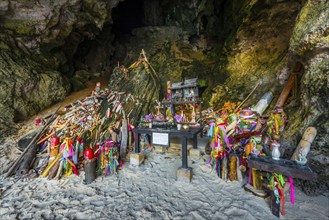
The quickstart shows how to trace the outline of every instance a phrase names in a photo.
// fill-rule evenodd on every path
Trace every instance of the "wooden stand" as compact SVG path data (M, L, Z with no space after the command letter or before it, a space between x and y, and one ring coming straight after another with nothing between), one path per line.
M196 149L197 147L197 135L202 132L203 128L204 127L201 127L197 128L191 128L187 131L183 130L177 130L176 128L170 129L159 129L151 128L153 129L145 128L135 128L133 129L135 141L135 154L137 154L140 152L139 145L140 140L139 139L139 134L150 134L151 138L153 132L157 133L159 132L163 133L167 133L169 134L169 138L172 137L179 137L181 138L182 150L182 165L179 169L183 168L184 169L193 169L189 167L188 167L187 146L187 139L189 138L193 138L193 148ZM191 177L192 179L192 175L191 173Z
M317 178L317 174L312 171L307 165L300 165L295 161L283 159L278 160L274 160L270 157L260 157L250 156L248 162L248 167L251 168L255 168L259 170L270 172L275 172L292 178L296 178L308 180L313 180Z

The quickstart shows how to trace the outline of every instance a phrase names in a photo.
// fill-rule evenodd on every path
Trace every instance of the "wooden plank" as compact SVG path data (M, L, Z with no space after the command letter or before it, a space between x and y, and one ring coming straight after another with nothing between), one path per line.
M292 72L289 77L279 97L275 106L278 107L283 107L283 106L287 100L290 93L293 87L296 82L298 73L302 71L302 64L298 62L297 62L294 67Z
M289 177L307 180L313 180L317 178L317 174L312 171L307 165L300 165L295 161L283 159L278 160L274 160L270 157L260 157L250 156L248 162L248 167L253 168L255 168L259 170L270 172L275 172Z

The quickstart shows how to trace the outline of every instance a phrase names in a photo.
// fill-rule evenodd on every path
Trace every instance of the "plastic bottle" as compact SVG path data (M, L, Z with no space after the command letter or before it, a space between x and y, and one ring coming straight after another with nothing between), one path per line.
M280 153L279 149L280 145L278 142L274 141L274 143L273 141L271 145L272 147L272 159L277 160L281 159L280 158Z

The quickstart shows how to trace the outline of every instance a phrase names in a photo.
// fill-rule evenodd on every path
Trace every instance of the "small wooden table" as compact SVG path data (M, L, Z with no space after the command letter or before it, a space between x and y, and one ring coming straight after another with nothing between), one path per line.
M285 159L275 160L270 157L254 156L250 155L248 161L248 167L253 168L264 171L271 172L275 172L283 175L288 177L301 179L308 180L312 180L317 178L317 174L310 169L308 165L299 165L296 161L290 160ZM272 190L271 192L271 210L273 215L280 217L280 203L276 203L276 198Z
M317 178L317 174L312 171L309 167L308 165L299 165L296 161L290 160L285 159L275 160L270 157L262 157L250 156L248 162L248 167L253 168L264 171L271 172L275 172L284 175L288 177L301 179L308 180L312 180L316 178Z
M202 135L203 126L198 128L189 128L189 130L177 130L177 128L168 129L148 128L135 128L133 129L135 144L135 153L139 153L140 152L139 145L140 140L139 138L139 134L149 134L152 139L152 134L153 132L160 133L167 133L169 134L169 138L172 137L180 137L182 146L182 168L188 168L187 149L187 139L192 137L193 141L193 148L196 149L197 147L197 135L200 133Z

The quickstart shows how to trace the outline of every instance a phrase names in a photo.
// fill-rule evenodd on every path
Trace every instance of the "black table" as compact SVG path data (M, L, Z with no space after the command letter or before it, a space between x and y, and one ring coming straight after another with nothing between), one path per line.
M262 157L250 156L248 162L248 167L269 172L275 172L289 177L307 180L312 180L316 178L317 178L317 174L312 171L309 167L308 165L299 165L296 161L283 159L277 160L275 160L270 157Z
M133 129L135 144L135 153L139 153L140 152L139 147L139 142L140 142L139 138L139 134L149 134L152 138L152 134L153 132L160 133L167 133L169 134L169 138L172 137L179 137L181 138L182 150L182 168L188 168L187 151L187 138L193 138L193 148L196 149L197 147L197 135L200 133L202 135L203 126L198 128L189 128L189 130L177 130L177 128L168 129L148 128L135 128ZM152 139L151 141L152 144Z

